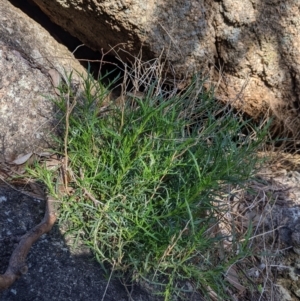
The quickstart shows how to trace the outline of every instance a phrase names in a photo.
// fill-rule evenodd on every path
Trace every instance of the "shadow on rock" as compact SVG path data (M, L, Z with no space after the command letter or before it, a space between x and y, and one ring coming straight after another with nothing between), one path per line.
M55 225L49 234L44 234L32 247L27 258L28 272L16 281L11 287L0 294L0 301L54 300L59 301L95 300L116 301L128 300L128 295L123 285L116 278L109 282L99 264L94 260L92 255L88 249L82 246L76 249L76 253L69 248L57 224ZM15 248L19 238L36 225L43 219L45 208L45 202L30 197L8 187L4 186L0 186L0 274L4 273L8 265L9 260L12 253ZM133 292L131 298L136 301L154 300L138 289Z

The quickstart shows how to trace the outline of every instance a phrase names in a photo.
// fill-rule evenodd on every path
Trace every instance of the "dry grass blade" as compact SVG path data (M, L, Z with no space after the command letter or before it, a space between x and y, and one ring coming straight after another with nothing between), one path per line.
M256 161L255 151L264 138L264 129L247 138L241 134L242 126L246 124L230 107L224 108L214 100L212 91L204 89L204 79L196 74L190 84L178 94L178 81L168 81L164 68L166 63L161 58L142 63L141 57L133 58L131 66L124 64L125 71L120 105L110 106L107 114L100 114L93 108L102 101L103 93L95 95L92 91L102 91L102 87L95 87L90 78L84 79L85 94L77 99L67 82L67 92L55 102L64 114L64 131L60 150L64 155L60 168L49 169L45 166L35 171L35 175L44 180L51 192L55 193L58 179L62 176L67 194L61 208L61 215L69 219L70 226L84 234L83 239L93 250L98 260L109 264L122 275L146 281L150 284L159 284L158 293L164 294L165 300L171 300L176 295L181 296L199 291L210 299L226 297L227 292L223 274L233 262L241 260L239 245L240 241L223 248L228 257L218 257L216 248L226 240L220 237L218 223L226 219L213 216L214 212L224 213L221 203L215 199L224 185L243 183L251 173ZM244 282L236 278L236 289L241 295ZM187 291L181 285L187 278L193 285ZM243 229L239 227L237 239L245 238ZM234 274L228 279L233 280ZM71 192L66 189L73 188Z
M235 250L239 251L239 244L247 243L247 248L251 253L243 257L231 267L225 275L227 280L235 290L236 294L240 296L238 300L253 300L278 301L276 293L277 289L276 280L283 266L281 257L287 250L278 235L282 228L286 227L278 216L278 211L280 206L289 206L287 201L289 192L288 188L277 183L272 180L264 179L259 181L252 180L245 188L228 189L232 191L224 195L223 202L227 202L227 212L219 217L218 231L221 231L222 235L231 238L225 242L219 256L227 257ZM244 238L247 232L253 228L250 236Z

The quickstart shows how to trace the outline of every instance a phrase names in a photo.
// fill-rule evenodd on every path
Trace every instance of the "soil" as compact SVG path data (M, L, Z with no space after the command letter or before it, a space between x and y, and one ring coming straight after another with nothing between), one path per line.
M242 219L247 220L251 219L254 230L252 249L256 249L261 256L252 262L252 266L245 267L245 271L254 283L261 283L263 288L263 293L256 299L251 298L248 300L285 301L300 301L300 156L282 153L276 153L276 158L267 165L260 171L258 179L254 185L247 187L248 191L241 199L244 213ZM255 270L255 274L250 275L250 270ZM241 207L237 212L241 212Z
M8 289L0 294L0 301L41 301L45 300L66 301L92 300L99 301L103 300L108 301L123 301L127 300L144 301L156 300L137 286L125 288L117 278L109 279L88 249L83 246L77 246L75 251L67 241L60 228L57 223L48 234L45 234L33 245L27 258L28 272L20 278ZM0 274L4 273L8 265L9 259L16 245L18 238L40 222L44 216L45 206L45 202L25 195L7 186L0 185ZM127 290L131 292L129 297Z
M93 300L98 301L156 301L157 299L137 285L125 287L116 277L109 278L88 248L80 244L73 248L73 243L65 233L63 225L55 224L50 233L44 235L33 245L27 258L28 272L19 279L8 289L0 294L0 301L41 301L45 300L68 301ZM255 184L252 188L258 193L241 197L242 206L249 208L242 218L252 219L253 222L261 222L261 216L265 217L264 223L259 225L263 232L271 232L270 238L266 235L265 243L269 238L278 250L276 256L266 256L265 261L260 258L258 266L245 266L245 272L252 282L256 284L256 280L267 284L264 298L251 296L246 300L265 300L296 301L300 299L300 157L290 168L291 158L287 158L267 169L262 174L262 185ZM45 210L45 202L26 195L6 185L2 185L0 180L0 274L4 273L8 265L9 259L20 237L42 220ZM264 236L258 236L256 248L260 247ZM275 251L271 247L264 245L262 250ZM276 286L276 292L272 294L271 288ZM269 264L270 270L261 268ZM197 301L201 298L197 296L192 299Z
M245 225L251 218L252 224L256 228L252 248L263 254L250 262L240 262L244 270L251 282L257 285L263 284L263 293L251 293L235 300L296 301L300 299L300 157L298 155L296 165L289 166L292 159L284 157L261 170L258 180L250 182L244 194L240 193L236 196L239 200L237 204L237 210L244 213L236 215L235 222ZM0 294L0 301L54 300L59 301L71 300L120 301L156 301L160 299L153 295L153 289L142 284L129 286L124 286L117 277L110 278L95 259L89 249L79 241L74 246L74 236L66 235L66 225L56 223L50 232L44 235L33 245L27 258L28 272L17 280L10 288ZM24 193L21 188L17 189L0 183L0 275L5 272L11 255L20 237L40 222L43 218L45 210L45 201L30 196ZM191 296L186 300L204 301L198 294ZM239 278L241 284L243 279Z

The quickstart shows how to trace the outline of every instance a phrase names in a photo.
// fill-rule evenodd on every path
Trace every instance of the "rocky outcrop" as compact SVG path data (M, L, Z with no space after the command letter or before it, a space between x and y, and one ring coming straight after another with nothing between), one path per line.
M233 101L246 112L254 117L270 111L292 131L299 128L297 117L300 103L300 20L299 15L300 2L296 0L270 0L266 1L256 0L202 0L198 1L164 0L136 1L138 0L75 1L55 0L51 1L41 0L32 0L54 21L93 49L109 49L117 45L135 56L143 46L143 54L145 59L159 56L163 50L173 66L177 75L186 76L196 71L209 72L210 78L217 86L217 96L226 101ZM120 51L120 55L126 58L127 54Z
M48 98L56 96L49 73L54 70L62 74L66 71L75 70L83 74L86 70L77 62L67 48L55 41L48 32L7 1L0 0L0 115L0 161L10 161L16 159L19 155L31 152L39 152L48 147L52 142L51 136L55 130L56 120L54 109L54 103Z

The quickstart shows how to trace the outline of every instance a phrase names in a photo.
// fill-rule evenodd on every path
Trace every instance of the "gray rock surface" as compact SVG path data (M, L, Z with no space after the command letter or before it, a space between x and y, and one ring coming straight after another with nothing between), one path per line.
M110 281L87 248L80 246L75 249L71 244L67 242L58 225L56 224L49 234L45 234L33 245L27 258L28 272L20 278L7 290L0 294L0 301L51 301L84 301L88 300L101 301L122 301L129 300L128 295L123 285L115 278ZM0 274L4 273L7 267L9 259L16 245L18 238L24 234L40 222L44 216L45 202L27 196L0 183ZM154 301L146 293L136 288L131 295L132 299L136 301Z
M300 123L297 114L299 106L300 84L300 20L299 16L300 2L296 0L222 0L218 1L212 0L187 1L175 0L152 0L148 1L128 0L80 1L48 0L33 0L51 19L92 48L108 50L118 45L115 49L123 48L130 53L120 51L119 55L125 59L133 55L137 55L143 46L144 59L158 57L163 51L173 65L176 75L185 77L195 71L210 74L210 80L219 86L216 92L220 99L231 102L252 116L257 116L269 110L289 131L298 136Z
M87 71L77 62L67 48L59 43L45 30L21 11L13 6L8 1L0 0L0 115L0 161L12 161L22 154L33 152L39 152L52 144L51 136L57 122L54 110L54 103L48 98L56 96L48 73L51 69L63 74L64 70L69 71L74 69L83 74Z

